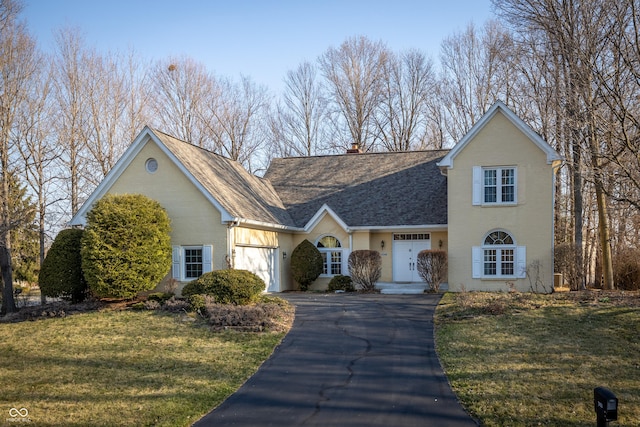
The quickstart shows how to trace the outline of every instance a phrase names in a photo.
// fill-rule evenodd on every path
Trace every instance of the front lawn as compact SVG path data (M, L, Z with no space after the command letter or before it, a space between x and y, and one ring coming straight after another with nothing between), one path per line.
M187 426L218 405L252 375L280 341L285 333L212 332L209 328L183 315L171 315L153 311L107 310L57 318L17 323L0 323L0 425L23 424L10 419L10 413L16 415L21 408L28 410L28 418L33 426Z
M611 426L640 426L640 295L636 293L610 293L589 291L582 293L564 293L548 295L523 294L473 293L445 294L436 312L436 333L437 351L452 387L467 410L485 426L593 426L596 422L593 401L593 389L598 386L609 387L619 399L618 421Z

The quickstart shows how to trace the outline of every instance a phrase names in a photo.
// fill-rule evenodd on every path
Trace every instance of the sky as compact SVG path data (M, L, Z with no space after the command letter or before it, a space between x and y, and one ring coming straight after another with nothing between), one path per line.
M281 90L286 73L305 61L313 61L330 47L337 47L349 37L362 35L373 41L382 41L395 52L416 48L437 60L442 39L462 30L471 22L480 26L493 15L490 0L251 0L23 0L24 7L22 17L43 51L51 52L55 49L54 34L64 28L77 28L83 36L88 47L94 47L100 52L126 52L131 48L149 61L165 60L173 56L187 56L205 65L208 70L220 76L235 78L245 75L277 92Z

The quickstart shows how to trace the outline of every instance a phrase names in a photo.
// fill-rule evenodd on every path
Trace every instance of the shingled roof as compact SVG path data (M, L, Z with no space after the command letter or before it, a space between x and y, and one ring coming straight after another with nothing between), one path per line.
M158 130L150 129L154 134L192 175L220 204L231 216L241 219L286 226L294 226L293 221L278 196L269 182L248 172L240 163L175 138Z
M371 153L274 159L265 175L281 199L284 206L297 227L304 227L326 203L349 227L382 227L405 226L447 225L447 179L440 173L437 163L447 154L448 150L424 151Z

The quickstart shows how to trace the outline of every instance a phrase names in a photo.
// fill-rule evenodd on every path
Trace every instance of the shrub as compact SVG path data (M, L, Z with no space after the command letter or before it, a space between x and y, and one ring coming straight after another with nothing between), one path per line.
M90 289L99 297L124 298L132 298L139 292L153 289L168 272L171 266L171 254L169 217L159 203L141 195L108 195L97 201L87 216L87 225L82 240L82 268Z
M265 283L260 277L246 270L217 270L203 274L197 279L188 283L182 291L182 295L186 297L196 294L203 294L213 296L218 303L225 304L245 305L256 301L265 288Z
M348 292L352 292L356 290L351 279L351 277L343 275L335 275L331 280L328 285L328 292L343 291Z
M348 263L349 273L354 284L364 291L371 291L375 290L375 285L381 275L382 262L380 254L378 251L370 250L354 250L349 256Z
M291 270L293 279L299 284L300 290L307 291L311 283L316 280L323 270L323 259L319 250L309 241L305 239L293 251L291 255Z
M448 263L447 258L447 252L442 250L424 250L419 252L417 258L417 267L419 275L424 281L428 283L430 290L437 292L439 291L440 285L443 282L447 275L447 267Z
M87 290L87 283L82 272L81 257L81 241L83 234L83 230L77 229L67 229L59 232L49 250L40 270L39 277L39 285L42 293L48 297L61 297L75 303L82 302L85 298Z
M181 312L186 312L190 308L190 304L186 301L181 299L176 298L175 296L171 296L170 298L165 301L161 306L161 310L174 313Z
M630 248L620 251L614 258L613 268L614 272L614 280L617 288L621 290L626 290L631 291L640 289L640 250Z
M226 305L208 302L206 306L206 311L209 323L214 330L232 329L242 331L253 331L253 332L286 330L283 326L287 323L287 319L291 317L293 309L286 301L281 300L277 302L268 302L252 305L242 306Z

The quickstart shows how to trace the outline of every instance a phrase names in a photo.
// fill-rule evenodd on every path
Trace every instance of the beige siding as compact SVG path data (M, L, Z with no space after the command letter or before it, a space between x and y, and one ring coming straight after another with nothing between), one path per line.
M527 248L527 266L538 261L541 267L540 278L547 285L552 284L553 261L552 257L553 233L553 168L547 162L544 152L514 126L502 113L498 112L491 120L453 160L453 169L448 170L449 276L450 290L508 290L512 282L518 290L525 291L530 289L529 279L507 280L488 280L472 279L472 246L480 246L485 235L492 230L501 229L510 233L516 240L516 244ZM517 166L517 206L472 206L472 170L473 166Z
M274 231L270 231L260 230L243 227L234 227L235 239L235 245L244 245L265 247L269 247L273 248L278 247L278 233Z

